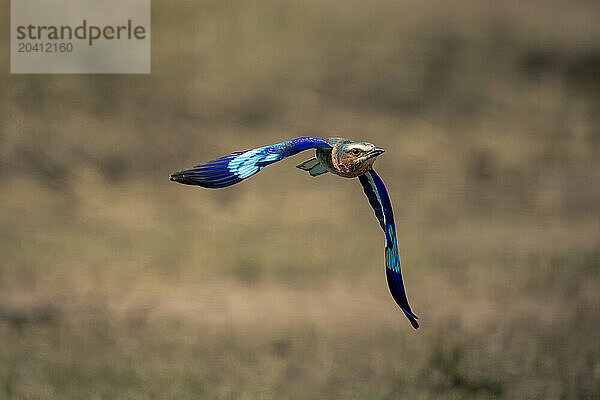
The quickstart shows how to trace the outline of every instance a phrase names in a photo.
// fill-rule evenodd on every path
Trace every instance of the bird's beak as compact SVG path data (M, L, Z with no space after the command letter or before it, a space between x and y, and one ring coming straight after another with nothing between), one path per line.
M382 148L376 147L375 148L368 152L367 154L369 158L378 156L385 152L386 151Z

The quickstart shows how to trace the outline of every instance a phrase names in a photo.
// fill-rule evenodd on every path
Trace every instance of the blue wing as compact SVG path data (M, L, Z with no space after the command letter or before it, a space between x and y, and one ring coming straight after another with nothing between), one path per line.
M259 172L264 167L305 150L313 148L327 148L332 147L321 138L311 137L300 137L295 139L280 143L244 151L231 153L215 160L187 169L172 174L170 179L183 184L196 185L208 188L221 188L235 184Z
M401 272L401 264L398 251L394 219L390 200L384 184L375 171L371 170L365 174L358 177L363 187L365 193L386 236L385 255L387 281L389 289L394 299L398 305L403 311L410 322L415 329L419 327L417 320L418 318L412 311L408 302L403 283Z

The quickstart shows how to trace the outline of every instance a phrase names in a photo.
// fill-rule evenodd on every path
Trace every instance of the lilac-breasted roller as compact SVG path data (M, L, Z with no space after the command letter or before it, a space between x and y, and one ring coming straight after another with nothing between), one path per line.
M401 273L401 263L398 250L392 206L386 189L382 181L372 168L374 160L385 151L368 142L355 142L342 138L299 137L288 141L253 149L231 153L215 160L173 173L169 179L183 184L196 185L207 188L221 188L233 185L255 174L268 165L308 149L316 149L316 156L296 166L309 172L311 176L316 176L329 172L345 178L358 178L381 226L386 236L385 251L386 274L389 289L394 299L415 329L419 327L416 315L412 312L406 296Z

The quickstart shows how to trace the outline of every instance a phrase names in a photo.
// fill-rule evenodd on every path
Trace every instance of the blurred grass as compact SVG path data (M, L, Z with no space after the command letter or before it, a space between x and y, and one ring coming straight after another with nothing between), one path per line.
M600 254L600 41L599 8L594 2L398 2L246 1L153 2L151 76L109 76L9 75L9 58L0 58L0 246L0 398L480 398L596 399L600 394ZM393 198L408 294L423 327L414 333L388 295L383 272L383 237L357 182L329 176L311 178L292 167L306 155L266 169L248 183L217 192L175 185L167 180L168 173L221 154L307 134L365 139L387 148L377 166ZM8 34L0 36L1 46L8 47Z

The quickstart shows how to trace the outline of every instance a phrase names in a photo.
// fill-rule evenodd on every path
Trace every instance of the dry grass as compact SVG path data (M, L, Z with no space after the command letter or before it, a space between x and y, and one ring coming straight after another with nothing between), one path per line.
M169 2L153 1L153 73L149 76L9 76L7 58L0 58L0 255L0 398L246 398L591 399L600 396L600 134L600 44L599 7L589 2L490 2L432 3L379 1L369 6L360 2ZM309 133L369 140L388 149L376 166L392 193L409 297L423 327L413 332L387 292L383 270L383 236L357 182L329 176L313 178L293 168L303 155L264 170L250 182L217 192L169 183L168 173L210 157ZM0 41L6 51L8 33Z

